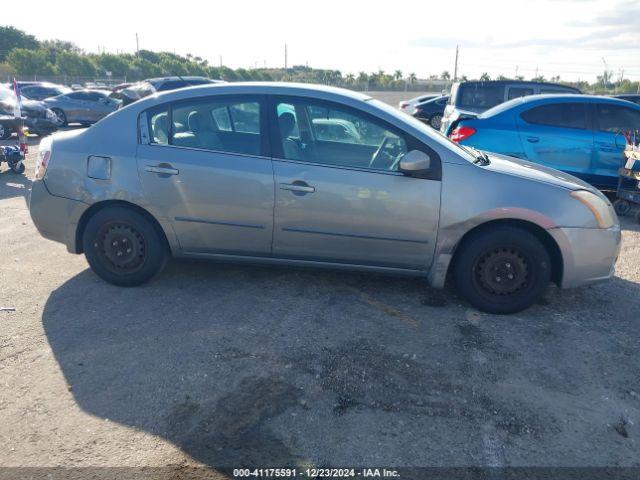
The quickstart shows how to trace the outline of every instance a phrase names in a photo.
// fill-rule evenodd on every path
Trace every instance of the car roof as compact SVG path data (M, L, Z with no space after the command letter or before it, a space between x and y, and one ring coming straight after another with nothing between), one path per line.
M576 87L555 83L549 82L532 81L508 80L489 80L485 81L477 80L469 80L471 81L457 82L461 85L476 84L501 85L537 85L544 86L557 87L579 91Z
M626 106L626 107L633 106L640 109L639 105L617 98L598 95L572 94L541 94L537 95L532 95L516 98L502 103L482 113L480 116L487 117L496 115L521 105L551 103L572 103L579 102L592 103L596 102L603 103L608 103Z
M202 96L213 95L238 94L252 94L256 95L263 94L311 96L327 100L348 98L355 101L368 101L372 98L360 92L329 86L312 84L281 82L236 82L232 83L219 83L191 86L175 90L155 93L135 103L139 104L141 108L147 108L153 104Z

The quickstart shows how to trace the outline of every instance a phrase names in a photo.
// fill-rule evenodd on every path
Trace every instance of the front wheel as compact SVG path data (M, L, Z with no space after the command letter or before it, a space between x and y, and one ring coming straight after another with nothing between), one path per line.
M83 248L88 262L96 274L107 282L120 286L136 286L147 282L160 273L166 263L167 253L163 239L150 220L140 213L132 209L124 207L107 207L91 217L86 226L83 236Z
M523 229L507 226L497 226L492 228L487 228L474 233L461 244L454 260L454 278L459 293L475 307L484 312L499 314L515 313L524 310L540 299L549 284L551 276L551 268L549 255L542 243L532 234Z
M52 111L55 114L54 123L57 127L62 127L67 125L67 119L66 115L63 110L62 110L58 108L53 108Z

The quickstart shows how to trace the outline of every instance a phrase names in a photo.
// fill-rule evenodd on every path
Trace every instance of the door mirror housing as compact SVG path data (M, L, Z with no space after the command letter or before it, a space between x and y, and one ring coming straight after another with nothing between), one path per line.
M411 150L402 156L400 160L399 171L409 176L418 177L422 177L429 176L431 167L431 158L425 153L419 150Z

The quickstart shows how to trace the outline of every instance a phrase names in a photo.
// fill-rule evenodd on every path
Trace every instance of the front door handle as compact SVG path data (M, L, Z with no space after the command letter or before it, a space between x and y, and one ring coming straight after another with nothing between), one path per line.
M161 174L164 175L178 175L180 171L176 169L167 164L161 164L156 166L154 165L149 165L145 166L145 170L148 172Z
M309 186L306 182L300 181L295 181L289 184L287 183L280 183L280 189L284 190L288 190L294 192L298 192L303 194L306 193L315 193L315 187Z
M538 143L540 139L538 138L540 137L529 136L528 138L527 136L527 141L530 143Z

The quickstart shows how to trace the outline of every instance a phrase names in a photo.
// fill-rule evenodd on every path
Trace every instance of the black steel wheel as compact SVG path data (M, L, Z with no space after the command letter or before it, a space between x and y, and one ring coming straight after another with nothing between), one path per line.
M616 199L613 203L613 205L617 215L621 217L625 216L630 212L631 208L631 204L629 201L622 199Z
M135 286L147 282L160 272L166 263L167 253L165 243L161 233L144 214L130 208L118 206L108 207L99 211L88 220L83 236L83 246L86 258L95 273L108 282L121 286Z
M526 230L510 226L497 225L479 230L463 241L456 251L453 268L454 277L459 293L477 309L490 313L505 314L518 312L527 308L537 301L545 292L551 277L551 267L549 254L538 238Z

